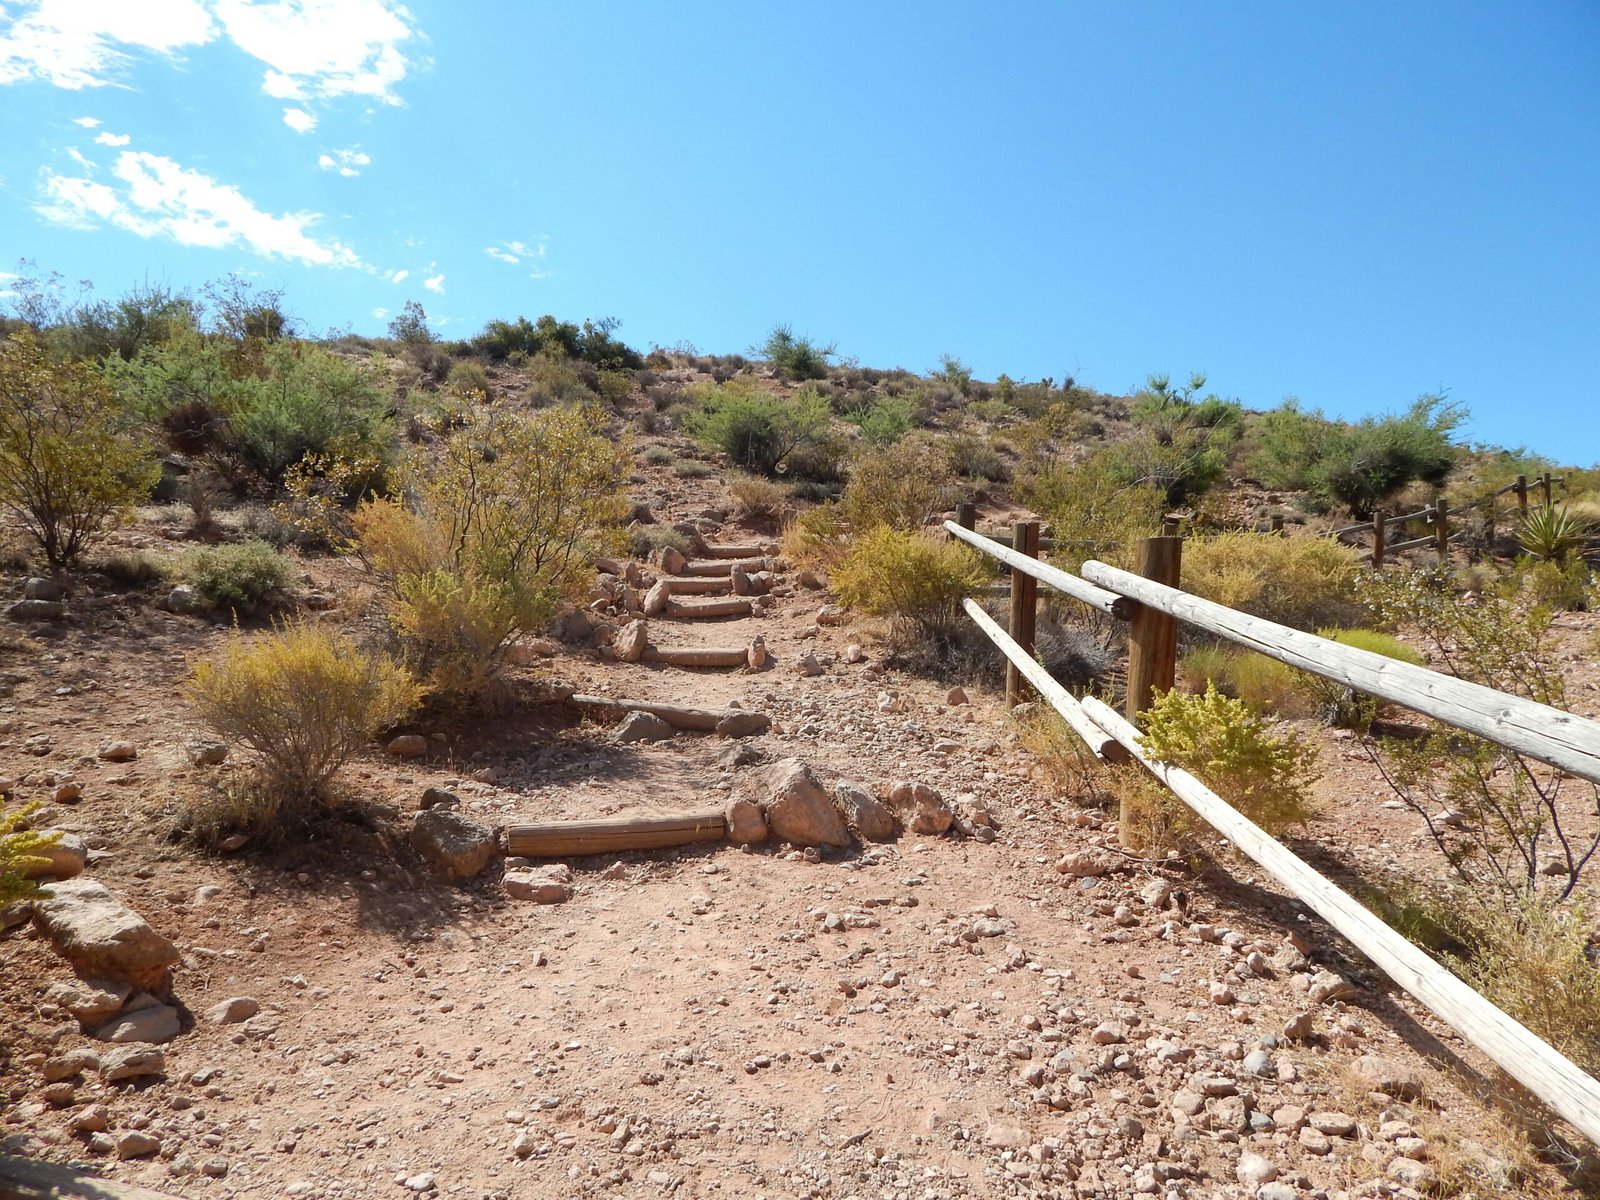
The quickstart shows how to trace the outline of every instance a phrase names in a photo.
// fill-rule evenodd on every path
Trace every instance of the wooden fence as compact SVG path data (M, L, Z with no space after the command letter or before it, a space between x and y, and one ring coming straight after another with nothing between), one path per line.
M1391 978L1596 1145L1600 1147L1600 1082L1497 1007L1278 842L1191 774L1151 758L1141 747L1136 721L1156 689L1171 688L1176 668L1176 629L1180 620L1284 662L1418 711L1590 781L1600 782L1600 722L1256 618L1185 593L1178 588L1181 538L1148 538L1141 544L1137 574L1090 560L1073 576L949 520L946 531L1011 568L1013 583L1023 578L1042 583L1129 623L1127 693L1123 715L1094 698L1075 699L1034 658L1032 592L1014 590L1009 634L970 598L965 609L1008 659L1008 704L1014 704L1029 683L1101 759L1139 762L1185 803L1387 973ZM1012 545L1029 545L1019 523Z
M1454 506L1442 495L1434 503L1414 512L1390 515L1381 510L1375 511L1371 520L1335 529L1332 536L1347 543L1362 533L1371 533L1371 560L1374 567L1381 567L1388 556L1430 545L1436 548L1440 561L1446 561L1451 541L1459 541L1472 531L1466 521L1466 514L1478 509L1480 531L1486 542L1492 543L1496 533L1499 498L1508 494L1515 494L1519 516L1526 517L1530 490L1537 489L1541 504L1547 508L1553 504L1553 485L1564 481L1546 472L1531 483L1524 474L1513 482L1476 501ZM1421 537L1409 537L1407 527L1415 521L1432 527Z

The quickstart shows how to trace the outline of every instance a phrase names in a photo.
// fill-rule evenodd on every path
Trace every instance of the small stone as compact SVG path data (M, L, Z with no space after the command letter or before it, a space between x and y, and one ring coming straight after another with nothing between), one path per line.
M46 990L45 1000L67 1010L78 1020L87 1025L99 1024L120 1012L133 990L128 984L110 980L73 980L54 983Z
M618 744L665 741L675 737L676 729L662 718L644 711L634 710L626 714L614 733L614 739Z
M895 782L888 791L888 805L897 812L908 831L921 835L936 835L946 833L955 822L955 814L938 791L925 783Z
M1234 993L1226 984L1218 982L1211 982L1208 990L1211 1003L1222 1006L1231 1005L1235 1001Z
M1357 989L1345 979L1330 971L1321 970L1312 978L1308 995L1311 1001L1318 1004L1348 998L1356 994Z
M72 1115L67 1122L67 1127L70 1132L81 1133L96 1133L108 1131L110 1127L110 1115L108 1109L102 1104L97 1103L80 1110Z
M1433 1168L1427 1164L1408 1157L1397 1157L1388 1164L1387 1175L1404 1186L1422 1191L1432 1186L1436 1174Z
M750 643L747 649L746 664L749 670L756 671L764 668L769 657L764 637L757 635Z
M641 660L647 645L647 625L645 619L632 620L618 632L612 644L613 653L619 662L636 663Z
M1308 1125L1299 1130L1297 1139L1301 1147L1311 1154L1324 1155L1330 1152L1331 1146L1328 1136Z
M78 1048L48 1059L41 1066L40 1071L44 1079L49 1082L58 1082L71 1079L87 1071L97 1069L100 1064L99 1056L87 1048Z
M196 614L208 611L212 604L197 588L187 584L180 584L171 589L165 599L165 607L171 612L177 614Z
M794 758L785 758L755 773L754 785L765 798L762 805L772 834L780 840L800 846L846 846L849 839L842 813L805 764Z
M66 605L60 602L37 599L21 599L9 605L6 610L8 616L16 620L59 620L66 615Z
M204 740L192 740L186 744L186 753L192 765L199 766L210 766L219 765L226 760L229 752L229 746L224 742Z
M1262 1049L1257 1049L1247 1054L1242 1063L1244 1070L1253 1075L1264 1077L1271 1076L1274 1072L1274 1063L1270 1053Z
M946 696L946 705L951 706L957 706L968 705L970 702L967 694L961 686L951 687Z
M864 660L865 656L863 648L860 644L851 643L847 645L844 654L844 661L850 665L858 664Z
M794 665L794 671L803 677L814 677L823 674L823 668L814 654L808 652L800 655Z
M389 755L402 758L417 758L427 754L428 740L420 734L402 734L390 740L385 749Z
M863 839L880 842L887 841L895 837L896 823L894 813L865 787L849 781L839 781L835 786L835 798L846 818Z
M436 787L431 786L425 789L419 802L419 810L426 810L438 808L459 810L461 805L460 798L455 793Z
M49 844L38 846L29 852L30 858L24 861L23 874L25 878L35 879L47 876L60 880L76 877L82 873L88 861L88 849L83 839L77 835L59 830L43 830L43 834L54 838Z
M730 797L725 806L724 813L728 839L738 845L747 845L762 842L768 837L768 827L766 819L759 805L745 797Z
M260 1010L260 1003L252 997L240 996L224 1000L207 1009L204 1015L207 1023L223 1025L240 1023L256 1015Z
M53 794L55 802L61 804L76 804L81 800L83 792L82 784L75 781L70 781L59 784Z
M457 812L442 808L434 808L419 812L414 816L409 838L411 846L423 857L449 877L459 879L476 876L485 868L498 849L494 832Z
M1121 865L1117 859L1108 852L1096 849L1087 849L1068 853L1055 863L1055 868L1058 873L1078 878L1094 878L1109 875Z
M1278 1165L1268 1159L1256 1154L1247 1152L1241 1158L1236 1168L1236 1178L1242 1184L1248 1187L1255 1187L1271 1182L1277 1178L1279 1171Z
M514 899L529 901L539 904L556 904L566 902L572 895L572 871L563 864L553 864L535 869L506 870L502 882L506 893Z
M131 761L138 757L138 752L133 743L125 740L110 740L101 744L97 753L98 758L104 761L116 763Z
M1338 1137L1352 1137L1355 1133L1358 1124L1353 1117L1345 1113L1336 1111L1314 1111L1308 1115L1307 1122L1313 1128L1326 1135Z
M428 1193L436 1190L436 1177L431 1173L425 1172L406 1178L403 1185L407 1190L417 1193Z
M1365 1080L1372 1089L1406 1100L1414 1100L1421 1095L1423 1085L1421 1075L1412 1069L1375 1055L1365 1055L1358 1058L1354 1064L1356 1072Z
M162 1143L158 1137L135 1129L118 1136L115 1141L115 1149L118 1158L124 1160L152 1155L160 1151Z
M1282 1027L1283 1037L1293 1041L1304 1041L1310 1038L1313 1034L1315 1026L1315 1017L1314 1013L1307 1011L1296 1014L1287 1020Z

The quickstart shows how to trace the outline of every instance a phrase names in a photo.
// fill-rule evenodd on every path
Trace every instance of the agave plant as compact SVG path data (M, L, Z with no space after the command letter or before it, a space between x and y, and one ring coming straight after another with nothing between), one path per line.
M1561 563L1572 552L1583 548L1594 534L1594 528L1591 523L1562 506L1544 505L1527 511L1517 535L1518 543L1525 552L1537 558Z

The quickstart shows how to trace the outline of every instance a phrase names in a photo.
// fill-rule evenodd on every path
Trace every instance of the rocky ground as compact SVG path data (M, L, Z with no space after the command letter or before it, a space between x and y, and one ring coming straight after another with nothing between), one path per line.
M1021 747L1000 696L910 677L886 666L872 629L831 609L818 581L782 571L757 581L751 614L706 621L654 618L645 640L663 645L765 645L761 670L696 671L621 661L584 643L530 644L517 671L528 697L582 693L765 713L771 728L743 739L681 733L631 742L563 703L525 704L495 721L415 726L403 757L377 746L344 774L350 813L301 846L203 855L170 835L176 810L235 769L201 744L177 690L189 663L228 636L223 621L165 611L159 587L82 586L67 598L67 620L10 622L0 723L0 774L82 840L83 884L53 903L122 930L126 987L87 988L50 944L72 920L30 913L0 939L4 1150L71 1161L177 1196L690 1196L934 1198L971 1196L1410 1197L1444 1186L1536 1196L1586 1190L1582 1176L1530 1158L1485 1097L1496 1085L1483 1061L1243 860L1223 856L1202 874L1121 854L1104 813L1062 799ZM490 830L526 821L719 807L742 796L793 839L786 808L813 823L853 819L846 846L809 849L777 839L521 865L496 856L463 879L443 878L440 863L464 865L411 832L416 819ZM1311 832L1348 858L1420 855L1419 832L1362 765L1330 740L1324 791L1337 808ZM351 627L373 619L354 564L307 558L302 595ZM761 537L657 483L656 507L727 544ZM180 518L154 511L120 543L159 547ZM624 612L600 638L628 636Z

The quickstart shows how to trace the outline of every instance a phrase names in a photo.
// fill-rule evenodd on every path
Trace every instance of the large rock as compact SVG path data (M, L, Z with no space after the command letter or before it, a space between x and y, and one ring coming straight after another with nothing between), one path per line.
M841 811L803 762L788 757L754 773L753 777L771 833L780 840L799 845L818 846L844 846L848 844L848 834Z
M714 728L715 733L724 737L741 738L766 733L770 727L770 720L765 714L735 710L729 712L718 720Z
M31 577L25 580L23 593L25 599L55 602L63 600L63 593L61 587L54 580L43 577Z
M124 1049L106 1052L100 1055L100 1073L103 1080L111 1082L164 1074L165 1066L164 1052L147 1045L131 1045Z
M835 785L835 797L846 818L863 838L874 841L885 841L893 839L898 829L894 813L867 789L853 782L841 781Z
M1357 1059L1354 1065L1355 1073L1374 1090L1405 1100L1414 1100L1421 1095L1423 1084L1422 1076L1412 1068L1376 1055L1363 1055Z
M647 644L647 626L645 620L632 620L620 630L613 642L613 652L618 661L634 663L640 662Z
M66 606L63 602L38 599L22 599L13 603L6 609L7 615L16 620L59 620L66 615Z
M954 822L954 813L937 790L928 785L903 782L891 786L888 799L890 807L894 809L907 829L914 834L935 835L948 831Z
M675 729L670 723L651 713L639 710L633 710L628 713L616 729L614 737L618 743L669 741L675 734Z
M205 1019L211 1024L236 1024L247 1020L257 1015L260 1011L260 1004L254 997L238 996L221 1001L206 1010Z
M169 968L180 959L177 948L102 884L82 877L44 886L34 904L34 922L60 955L67 959L81 977L124 982L141 989L162 994L167 990Z
M769 830L766 819L759 805L746 798L732 797L725 805L725 817L728 833L728 839L736 844L747 845L767 840Z
M94 1036L100 1040L116 1043L132 1043L149 1044L169 1041L178 1036L182 1026L177 1009L164 1003L120 1014L96 1030Z
M452 878L468 878L480 873L496 853L497 845L493 831L451 809L433 808L416 813L410 834L410 842L421 856Z
M88 850L82 838L75 834L54 830L45 832L45 836L56 834L56 840L51 844L39 846L32 850L23 870L25 877L34 879L49 876L58 879L68 879L80 875L86 866Z
M646 617L658 616L664 612L671 595L671 587L667 580L663 579L657 581L645 595L642 605L642 611Z
M45 992L45 1000L67 1010L78 1020L86 1025L98 1025L120 1012L133 990L128 984L110 980L90 980L61 981L53 984Z

